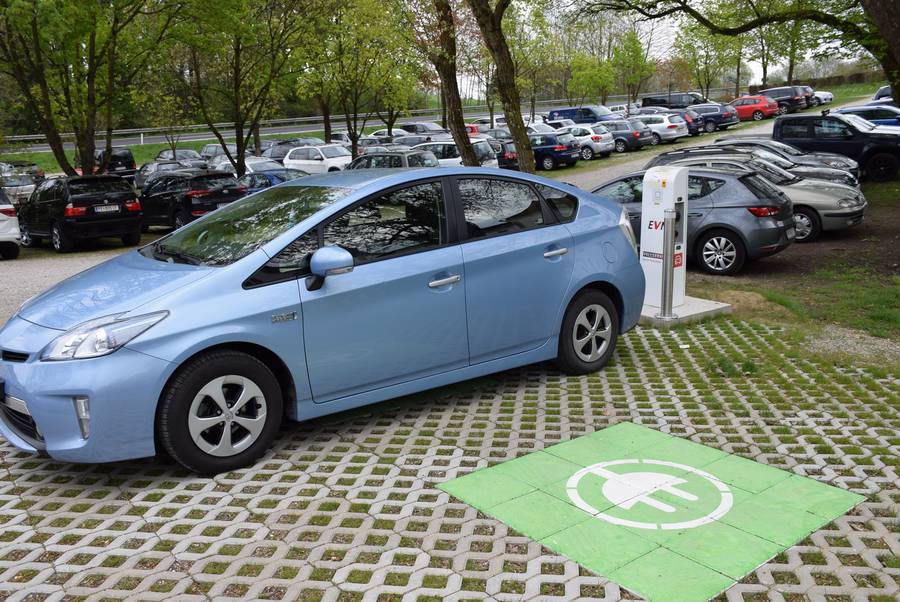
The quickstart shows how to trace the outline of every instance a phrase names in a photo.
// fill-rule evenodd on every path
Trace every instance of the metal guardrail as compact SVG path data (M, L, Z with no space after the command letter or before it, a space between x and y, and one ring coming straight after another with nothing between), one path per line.
M138 136L169 133L182 134L210 131L209 124L192 124L182 126L152 127L121 129L112 131L113 137ZM325 125L321 116L272 119L260 121L260 128L296 125ZM41 143L47 141L44 134L9 135L3 138L4 142ZM407 120L411 117L439 116L441 112L440 107L414 109L406 112L402 119ZM548 99L535 101L535 108L547 108L553 106L568 106L572 103L567 99ZM463 106L463 112L471 117L483 115L489 111L488 104ZM623 104L628 102L628 95L609 95L606 104ZM731 95L733 88L710 89L710 96L718 96L724 93ZM234 122L223 122L214 124L217 129L234 129ZM522 102L521 108L524 115L531 112L531 102ZM74 133L65 133L60 136L65 140L74 140ZM502 105L498 102L494 106L496 114L502 114ZM97 131L94 136L99 139L105 138L106 131ZM644 93L640 96L668 94L667 90L662 92Z

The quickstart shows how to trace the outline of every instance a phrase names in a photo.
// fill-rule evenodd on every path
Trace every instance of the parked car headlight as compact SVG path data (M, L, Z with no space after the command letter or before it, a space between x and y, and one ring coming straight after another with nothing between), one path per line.
M92 358L107 355L117 350L165 318L169 312L163 311L138 316L123 318L124 313L108 316L88 321L76 326L58 337L45 347L41 354L41 361L55 361Z
M847 162L837 159L824 159L825 164L831 167L839 169L847 169L851 167Z
M838 201L838 206L842 208L849 208L859 206L863 202L859 199L849 198L845 198Z
M618 225L619 225L636 254L637 254L638 248L637 241L628 216L627 210L623 208L620 214Z

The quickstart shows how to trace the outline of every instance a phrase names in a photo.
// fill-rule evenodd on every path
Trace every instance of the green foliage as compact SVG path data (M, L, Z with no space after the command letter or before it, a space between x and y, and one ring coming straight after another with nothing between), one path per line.
M655 64L648 56L648 49L642 43L636 31L630 30L624 36L619 47L614 50L612 58L612 66L620 82L627 91L629 98L632 102L637 101L641 88L646 81L655 71Z
M569 89L575 97L580 99L579 105L589 98L600 96L604 101L615 82L615 75L612 64L608 61L600 61L583 53L575 56L571 64L571 78L569 82Z

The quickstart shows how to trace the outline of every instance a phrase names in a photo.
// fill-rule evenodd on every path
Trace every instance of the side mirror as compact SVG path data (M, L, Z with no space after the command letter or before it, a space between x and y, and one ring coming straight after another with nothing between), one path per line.
M844 136L845 139L850 139L854 138L854 134L853 132L848 130L849 131L845 131Z
M312 291L319 290L323 285L327 276L333 276L351 272L355 264L352 255L346 250L338 246L325 246L314 252L310 260L310 269L313 274L306 279L307 290Z

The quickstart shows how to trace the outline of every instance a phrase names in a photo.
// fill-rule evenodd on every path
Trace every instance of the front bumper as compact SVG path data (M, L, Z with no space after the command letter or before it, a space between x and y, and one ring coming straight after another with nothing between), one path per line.
M18 448L30 452L44 450L56 460L91 463L123 460L155 455L154 432L156 406L160 393L172 371L171 363L125 348L106 356L92 359L52 362L40 362L39 353L60 331L41 327L14 316L0 332L0 349L16 352L16 361L0 360L0 380L4 381L2 397L16 400L0 407L0 434ZM76 412L75 397L86 397L89 404L89 433L86 438Z
M866 209L866 205L861 208L856 208L844 211L823 212L822 217L822 231L828 231L841 230L861 224L864 220Z

